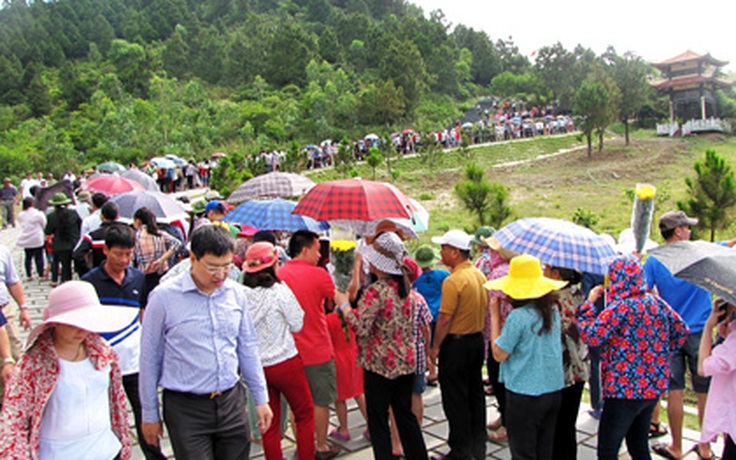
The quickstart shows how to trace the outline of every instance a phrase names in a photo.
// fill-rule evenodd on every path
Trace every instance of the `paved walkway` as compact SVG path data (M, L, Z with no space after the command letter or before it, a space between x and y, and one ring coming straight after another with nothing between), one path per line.
M425 397L425 411L422 427L426 444L432 455L442 455L448 452L447 442L448 426L441 405L441 396L438 388L429 387ZM340 458L360 460L373 458L369 443L361 436L366 424L354 403L349 406L349 425L352 438L349 442L338 442L344 448ZM598 422L587 414L588 405L583 404L578 419L579 460L595 460L596 435ZM49 282L34 281L28 282L22 281L30 315L34 325L40 323L42 309L46 305L50 288ZM26 280L23 268L23 251L15 246L20 228L9 228L0 231L0 243L11 249L15 265L21 279ZM488 442L487 447L487 458L501 460L511 459L507 445L498 445ZM294 457L294 437L292 431L288 429L283 442L285 458L290 459ZM698 433L686 430L684 446L687 450L698 440ZM494 398L488 397L487 402L488 421L494 419L497 415ZM253 458L263 458L261 446L253 443L251 453ZM168 439L164 438L163 442L164 452L173 458L172 452ZM138 448L133 449L133 459L140 460L144 458ZM713 452L722 452L722 445L719 441ZM331 424L335 426L337 422L333 411ZM696 455L692 452L687 458L696 459ZM131 428L131 433L135 439L135 430ZM629 458L623 452L621 458ZM24 339L28 332L23 332ZM668 440L661 437L660 441Z

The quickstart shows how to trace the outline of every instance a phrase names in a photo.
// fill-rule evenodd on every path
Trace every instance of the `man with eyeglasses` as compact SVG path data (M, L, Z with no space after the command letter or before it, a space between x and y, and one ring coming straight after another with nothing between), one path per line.
M176 459L200 459L204 458L235 459L249 458L250 442L244 387L239 382L241 374L253 396L259 429L265 432L272 420L264 374L258 354L258 339L247 311L245 287L228 278L234 247L233 237L222 227L207 225L197 229L191 236L191 269L162 283L151 293L144 318L141 346L140 385L143 436L148 443L157 445L163 432L157 392L159 384L163 389L163 415Z
M131 265L135 243L135 231L129 226L121 224L109 225L105 222L102 226L104 242L102 250L104 258L100 265L82 275L82 280L90 282L94 287L101 301L108 305L116 305L122 308L135 308L142 312L145 274ZM161 460L166 459L159 446L146 443L143 439L141 427L141 410L138 385L140 352L141 328L139 319L137 316L133 322L120 331L101 334L110 344L118 355L119 363L123 377L123 385L134 415L135 424L141 450L147 460ZM102 206L103 218L111 205L117 211L115 203L109 202ZM100 228L90 233L99 232Z

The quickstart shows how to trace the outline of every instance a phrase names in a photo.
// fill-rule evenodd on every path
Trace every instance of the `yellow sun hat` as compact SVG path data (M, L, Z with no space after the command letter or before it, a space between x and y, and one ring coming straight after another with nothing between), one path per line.
M568 282L556 280L543 276L540 260L535 257L524 254L511 259L509 269L509 274L504 277L486 282L483 287L490 290L500 290L515 300L536 299L565 286Z

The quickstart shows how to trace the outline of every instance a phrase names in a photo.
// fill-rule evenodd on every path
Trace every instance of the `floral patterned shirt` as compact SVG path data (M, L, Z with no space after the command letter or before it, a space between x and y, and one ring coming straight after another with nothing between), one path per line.
M684 345L689 329L677 313L660 297L647 293L640 262L632 256L622 255L612 261L609 270L610 283L606 291L606 308L596 316L594 305L589 301L584 303L576 313L583 340L590 346L601 348L602 397L620 399L655 399L667 392L670 373L670 354Z
M414 324L415 296L409 295L403 299L399 298L397 282L391 279L380 279L366 288L357 308L348 313L346 317L356 333L356 340L358 347L358 364L365 369L389 379L393 379L403 375L412 374L416 372L416 349L413 336Z
M416 348L417 364L416 373L423 375L426 369L426 355L425 338L422 331L424 327L429 327L432 321L432 317L427 303L423 296L417 291L413 289L411 295L415 297L416 304L415 309L414 330L413 334Z
M2 410L2 422L0 426L0 459L38 459L41 421L46 405L54 390L60 371L58 356L54 348L50 330L46 330L39 336L29 350L22 355L7 384L5 398ZM88 355L95 368L99 370L110 365L110 412L112 430L123 446L119 455L123 460L131 457L131 437L128 429L127 404L120 369L117 362L117 356L110 346L97 334L89 333L84 341Z
M256 332L258 336L258 345L261 364L265 367L274 365L292 358L298 354L294 338L292 334L301 330L303 325L304 311L291 290L283 281L275 284L269 288L260 287L254 288L245 288L248 309Z
M487 248L481 252L475 263L475 267L484 274L489 280L491 272L496 264L492 257L493 252Z
M583 300L583 294L577 286L569 286L557 291L558 299L557 303L561 317L561 329L563 368L566 387L582 382L586 382L590 376L590 362L588 348L583 341L578 327L575 321L575 311Z

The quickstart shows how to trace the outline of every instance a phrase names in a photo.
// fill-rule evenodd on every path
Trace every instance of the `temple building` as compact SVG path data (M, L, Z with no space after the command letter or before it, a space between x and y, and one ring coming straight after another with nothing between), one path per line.
M734 84L724 79L720 75L719 69L729 63L725 61L721 61L708 54L701 55L689 50L684 53L664 61L651 65L661 72L662 78L651 85L661 94L669 95L669 105L670 123L658 127L658 134L671 134L679 130L681 135L685 135L695 132L717 131L721 132L731 130L718 117L717 99L714 92L718 89L727 89ZM678 119L684 125L679 129Z

